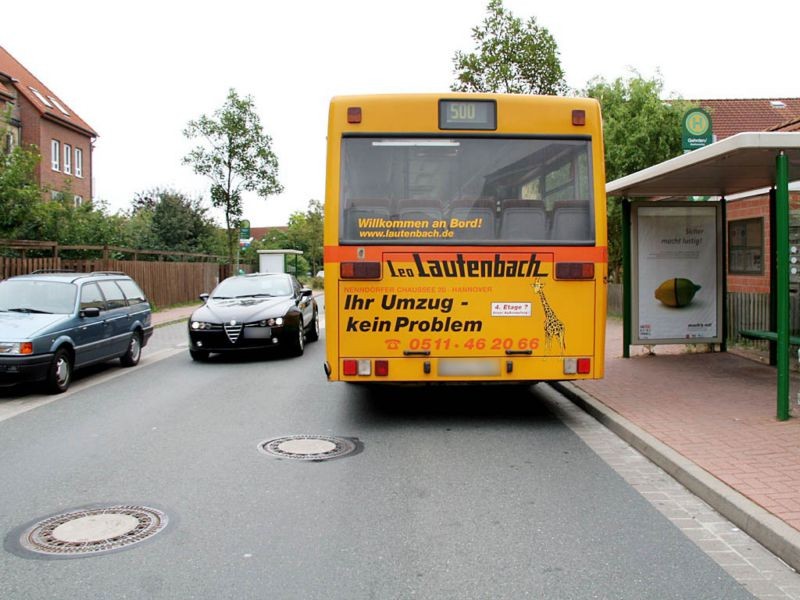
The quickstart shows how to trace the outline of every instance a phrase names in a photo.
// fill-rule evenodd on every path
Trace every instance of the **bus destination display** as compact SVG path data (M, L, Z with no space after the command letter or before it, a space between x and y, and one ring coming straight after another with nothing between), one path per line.
M445 130L459 129L466 130L493 130L497 129L496 105L494 101L439 100L439 128Z

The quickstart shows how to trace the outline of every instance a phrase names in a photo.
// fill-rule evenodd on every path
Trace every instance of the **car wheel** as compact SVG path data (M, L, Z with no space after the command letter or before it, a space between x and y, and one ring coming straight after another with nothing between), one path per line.
M207 360L209 356L209 352L202 350L190 350L190 355L193 360L199 362L203 362Z
M56 394L65 392L68 388L71 382L73 370L72 356L68 350L60 347L56 352L51 363L46 380L46 384L47 390L51 393Z
M319 320L319 316L317 311L315 311L311 325L308 332L306 333L307 341L312 342L317 341L319 338L320 329Z
M291 337L288 345L289 349L289 353L293 356L301 356L304 351L304 347L305 329L302 322L302 318L301 318L298 325L297 331L289 334Z
M141 345L141 334L136 330L132 335L126 353L120 357L120 362L123 367L131 367L137 365L140 359L142 346Z

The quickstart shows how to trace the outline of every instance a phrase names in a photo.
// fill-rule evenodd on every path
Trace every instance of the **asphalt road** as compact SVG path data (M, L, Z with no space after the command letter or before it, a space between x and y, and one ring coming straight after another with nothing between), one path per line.
M303 358L252 357L192 363L186 350L173 348L183 340L183 325L158 329L148 359L132 370L111 366L83 378L67 395L38 406L36 394L26 398L36 406L0 421L0 527L6 542L0 557L0 598L98 598L445 599L524 598L551 599L748 599L751 595L677 529L549 411L538 387L519 390L491 387L371 389L326 383L322 369L324 341L308 345ZM162 510L170 520L165 530L146 541L114 553L69 559L31 558L18 548L19 532L36 520L83 507L119 504L144 505ZM332 460L312 462L272 457L258 450L260 443L283 436L304 434L357 438L361 452ZM0 404L18 401L6 393Z

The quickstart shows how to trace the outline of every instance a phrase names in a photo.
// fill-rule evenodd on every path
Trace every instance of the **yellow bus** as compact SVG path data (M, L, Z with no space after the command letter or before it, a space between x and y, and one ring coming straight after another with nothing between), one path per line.
M599 378L603 376L607 280L606 200L601 116L598 103L592 99L521 95L449 93L347 96L332 98L329 111L324 236L326 344L325 372L331 381L374 383L502 383Z

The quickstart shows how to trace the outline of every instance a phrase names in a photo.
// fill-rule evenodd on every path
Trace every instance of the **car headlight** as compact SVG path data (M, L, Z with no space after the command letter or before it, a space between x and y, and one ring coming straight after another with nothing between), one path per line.
M210 323L198 321L192 321L190 326L194 330L199 330L210 329L212 328L212 324Z
M29 355L33 353L33 343L28 341L29 342L0 342L0 354L17 355Z

